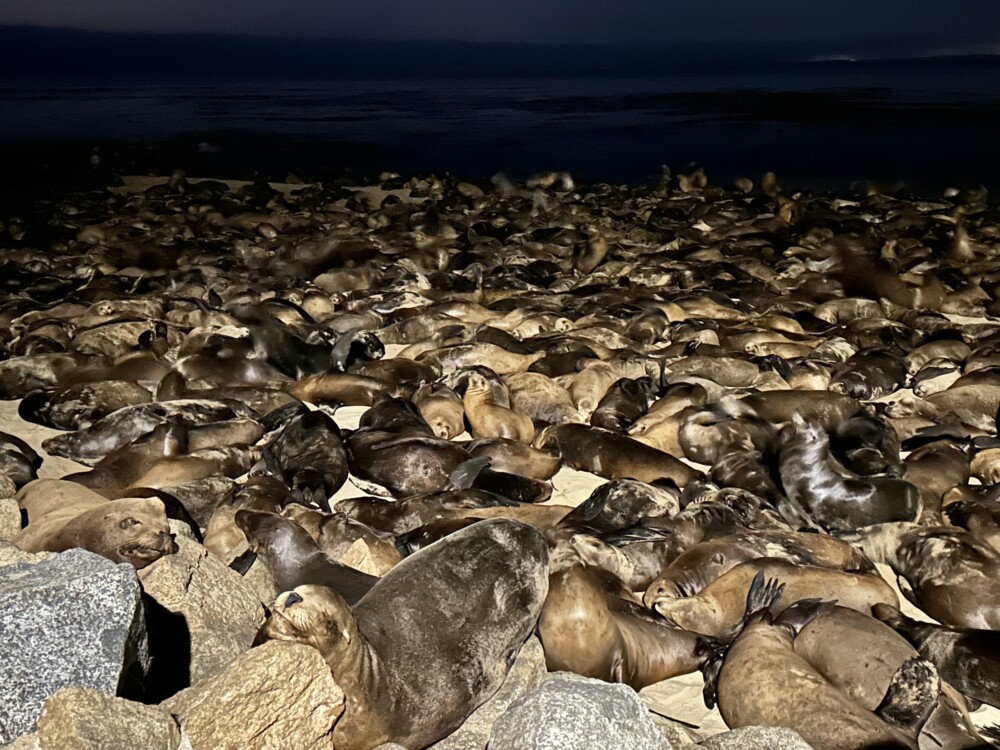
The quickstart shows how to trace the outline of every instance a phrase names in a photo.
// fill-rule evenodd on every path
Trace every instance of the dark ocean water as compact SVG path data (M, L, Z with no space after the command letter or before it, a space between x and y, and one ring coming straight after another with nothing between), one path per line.
M663 163L677 169L696 161L717 182L773 170L788 184L820 188L844 188L854 180L902 181L931 190L950 184L1000 184L1000 68L996 64L941 67L931 61L921 66L824 65L745 75L683 75L643 78L436 79L395 81L284 81L136 82L35 80L0 84L0 166L58 169L63 163L85 170L91 147L100 145L105 161L120 170L161 171L181 165L191 173L242 177L254 169L279 179L290 171L312 179L351 170L369 175L388 169L406 174L450 172L477 179L502 171L516 178L547 169L568 170L583 180L654 181Z

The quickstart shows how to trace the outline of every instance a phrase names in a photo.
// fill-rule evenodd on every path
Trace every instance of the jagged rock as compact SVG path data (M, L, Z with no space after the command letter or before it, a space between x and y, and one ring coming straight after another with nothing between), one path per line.
M5 499L16 497L17 487L13 479L4 472L0 472L0 498Z
M362 539L357 539L339 561L343 564L370 575L380 577L389 571L380 567L373 557L368 544Z
M535 689L513 703L493 726L488 746L488 750L591 750L598 747L607 750L672 750L670 743L657 729L636 693L625 685L608 683L567 673L557 673L549 676Z
M56 553L47 552L31 553L25 552L11 542L0 540L0 567L17 564L35 564L55 557Z
M707 750L811 750L811 746L805 742L799 734L792 729L780 727L752 726L737 729L711 737L703 741L701 746Z
M308 646L283 642L269 642L238 657L224 672L180 693L163 703L162 707L178 717L185 736L196 750L233 747L242 750L279 750L285 748L330 750L330 732L343 710L344 695L333 679L329 668L318 651Z
M2 497L2 492L0 492L0 541L11 541L21 530L21 518L20 509L17 501L12 497ZM0 479L4 478L0 475Z
M181 740L179 726L171 716L159 708L105 695L92 689L73 687L61 689L47 700L37 724L41 750L150 750L176 750Z
M37 563L18 563L5 567L0 582L0 662L3 674L3 688L0 692L0 741L8 741L33 730L45 699L63 687L74 685L92 688L113 695L135 666L143 667L146 657L139 584L132 565L118 564L81 549L73 549Z
M544 678L546 674L545 658L541 644L535 636L531 636L522 648L501 687L493 697L472 713L459 729L441 741L431 746L431 750L481 750L486 747L494 723L510 706L513 702L535 688Z
M213 476L165 487L164 491L177 498L193 519L201 528L205 528L216 509L225 499L233 494L237 485L235 481L227 477L221 476Z
M164 557L145 568L139 574L146 594L166 611L183 618L184 622L166 626L176 630L186 624L190 652L188 680L190 685L221 672L234 658L248 649L265 617L264 608L254 590L234 571L192 539L177 535L178 553ZM154 646L154 657L162 658L162 654Z

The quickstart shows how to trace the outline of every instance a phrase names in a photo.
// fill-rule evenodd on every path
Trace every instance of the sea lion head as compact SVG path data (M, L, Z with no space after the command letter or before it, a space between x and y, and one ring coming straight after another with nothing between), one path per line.
M270 640L290 641L311 646L320 651L331 666L340 663L346 650L360 639L360 633L350 608L343 598L330 588L317 585L300 585L294 589L280 594L277 598L270 615L258 634L257 641Z
M161 499L124 498L112 501L99 508L102 534L99 539L99 550L93 550L116 562L128 562L138 569L143 568L165 555L177 553L178 548L173 535L170 531L164 505Z

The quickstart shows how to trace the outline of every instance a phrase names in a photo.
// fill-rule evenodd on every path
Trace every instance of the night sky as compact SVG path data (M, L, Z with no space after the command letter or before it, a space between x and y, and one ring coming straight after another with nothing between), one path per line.
M367 39L446 40L529 42L639 43L780 44L814 49L818 55L845 55L871 57L959 53L1000 53L1000 3L995 0L783 0L700 0L696 3L673 0L485 0L351 0L53 0L4 0L0 5L0 24L26 24L114 31L199 32Z

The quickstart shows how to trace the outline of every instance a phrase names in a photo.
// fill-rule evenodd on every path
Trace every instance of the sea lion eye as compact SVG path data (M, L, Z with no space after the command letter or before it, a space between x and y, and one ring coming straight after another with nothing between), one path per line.
M136 525L140 523L137 519L127 518L119 522L119 527L124 530Z

